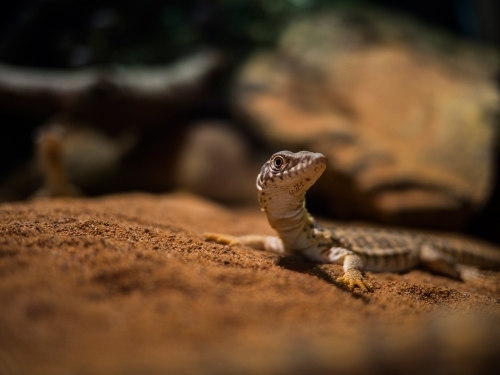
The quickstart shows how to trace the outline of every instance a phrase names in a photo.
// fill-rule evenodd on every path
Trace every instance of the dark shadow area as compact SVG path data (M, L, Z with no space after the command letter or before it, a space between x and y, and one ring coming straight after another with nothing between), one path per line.
M323 280L332 285L349 293L354 297L362 300L365 302L369 302L370 293L361 293L357 288L353 291L349 291L344 285L337 282L336 279L343 274L334 271L335 266L330 264L321 264L305 261L297 258L289 257L280 257L277 262L277 265L287 270L313 276Z

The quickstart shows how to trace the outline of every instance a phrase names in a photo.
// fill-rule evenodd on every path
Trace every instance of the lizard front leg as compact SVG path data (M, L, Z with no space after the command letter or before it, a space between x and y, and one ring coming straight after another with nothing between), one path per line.
M286 252L282 241L279 237L273 236L252 235L238 236L234 236L216 233L204 233L203 237L207 241L212 241L220 244L224 244L232 246L237 245L242 245L249 246L253 248L258 250L262 250L282 255Z
M343 266L344 274L336 279L336 282L352 291L357 286L362 292L373 291L373 287L369 282L364 279L363 272L363 263L361 258L357 254L350 250L338 247L332 247L321 252L320 254L322 262L329 263L342 264Z

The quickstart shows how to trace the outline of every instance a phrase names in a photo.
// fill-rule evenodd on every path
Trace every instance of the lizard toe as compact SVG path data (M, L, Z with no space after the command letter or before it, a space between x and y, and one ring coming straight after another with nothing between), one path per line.
M204 240L214 242L225 245L231 245L229 246L241 244L240 243L237 238L237 237L221 234L215 233L204 233L203 236Z
M357 287L363 292L372 292L373 290L373 286L367 281L361 278L355 278L347 276L343 275L345 276L338 277L336 280L337 283L351 291L353 291Z

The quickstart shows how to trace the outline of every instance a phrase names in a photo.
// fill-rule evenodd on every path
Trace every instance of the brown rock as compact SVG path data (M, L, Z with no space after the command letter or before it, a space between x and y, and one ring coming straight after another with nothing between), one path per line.
M255 182L261 164L252 157L248 143L241 134L234 130L232 124L219 121L211 121L205 120L191 124L186 136L186 139L177 161L176 173L177 177L177 186L190 192L222 202L236 204L257 204Z
M329 170L322 180L323 200L334 214L343 217L370 217L400 224L455 228L459 227L486 202L492 189L495 128L495 115L499 113L500 96L493 80L500 56L495 51L466 44L425 28L409 20L364 11L344 10L308 17L292 23L284 33L277 51L260 53L252 58L241 71L236 87L237 107L276 151L283 148L293 150L308 149L324 153L329 159Z

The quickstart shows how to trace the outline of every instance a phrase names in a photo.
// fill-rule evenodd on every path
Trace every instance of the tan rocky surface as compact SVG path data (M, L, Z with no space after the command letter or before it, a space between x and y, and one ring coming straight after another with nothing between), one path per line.
M191 195L175 194L159 196L132 194L93 199L75 198L0 205L0 374L235 374L327 374L331 373L418 374L431 370L435 374L494 373L500 364L500 281L498 273L492 273L481 283L462 283L416 270L403 274L368 274L377 289L371 294L353 295L334 286L329 280L342 271L339 265L318 265L239 247L233 248L201 241L203 231L272 234L263 214L255 210L232 211Z
M492 190L494 150L498 124L495 115L500 107L500 96L494 78L498 68L499 55L497 51L468 44L427 28L403 17L392 17L385 14L351 9L306 17L294 22L286 29L276 50L254 55L241 70L236 86L236 102L240 111L274 149L310 150L324 153L330 161L323 189L323 199L337 217L369 217L398 224L431 226L445 228L458 228L485 204Z

